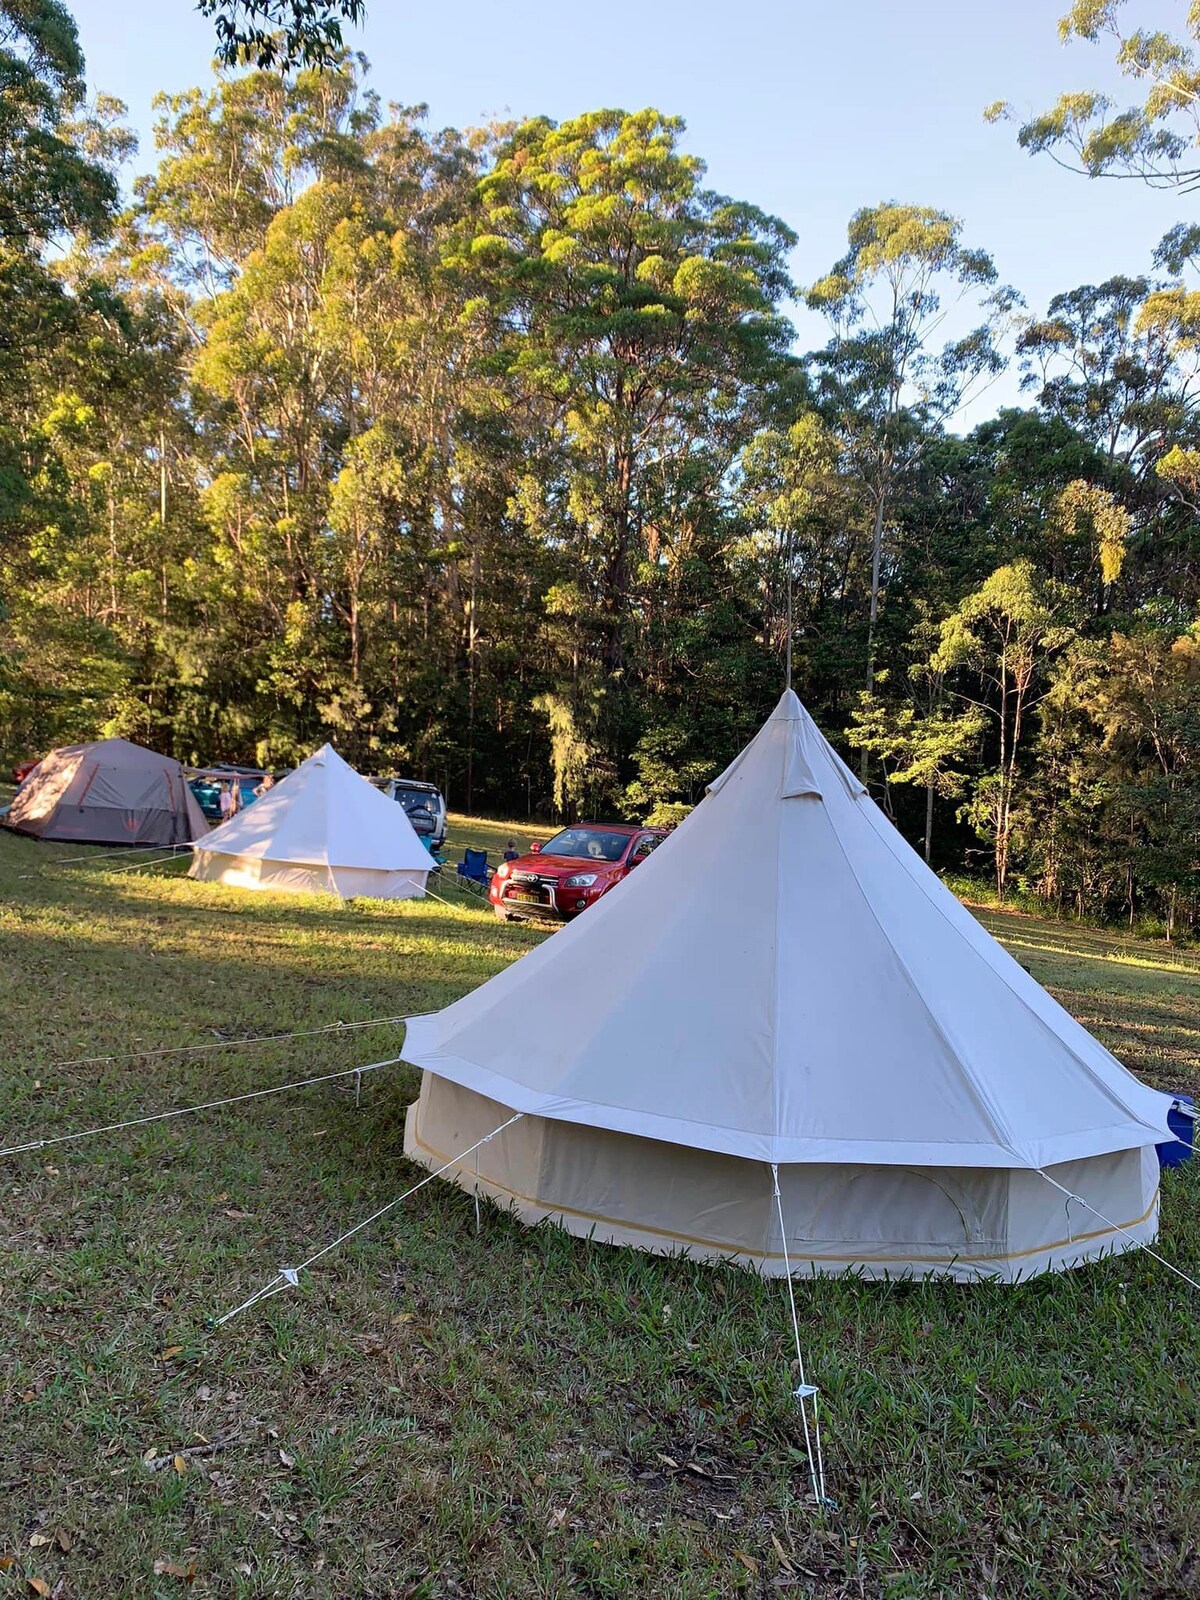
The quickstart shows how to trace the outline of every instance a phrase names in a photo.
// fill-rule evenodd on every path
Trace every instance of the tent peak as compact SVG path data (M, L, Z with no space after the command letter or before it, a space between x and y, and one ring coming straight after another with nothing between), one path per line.
M783 693L769 720L796 721L801 719L805 714L803 705L794 691L789 687Z

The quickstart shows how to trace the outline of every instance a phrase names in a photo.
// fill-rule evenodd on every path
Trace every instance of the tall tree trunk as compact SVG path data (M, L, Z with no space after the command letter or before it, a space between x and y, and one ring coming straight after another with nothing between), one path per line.
M1006 883L1008 844L1009 789L1008 706L1009 698L1007 645L1001 652L1000 671L999 742L999 772L1000 782L996 805L995 870L998 899L1003 902Z
M473 811L473 768L477 686L477 601L479 566L477 551L472 545L468 609L467 665L468 669L468 717L465 806L468 813Z
M622 670L624 663L624 622L627 605L629 547L632 527L630 500L632 480L632 463L628 454L622 451L618 455L614 464L618 498L615 515L615 542L606 577L605 610L607 614L607 635L603 645L606 668L613 673Z
M165 433L160 426L159 435L159 477L160 569L161 593L161 614L164 624L167 618L169 597L168 592L168 567L166 543L166 528L168 509L168 484Z
M931 779L926 785L926 811L924 841L924 859L927 865L931 865L931 852L934 810L935 786Z
M883 531L885 511L885 496L881 493L877 499L872 538L872 562L867 649L867 690L873 692L875 679L875 634L878 615Z
M1134 878L1132 865L1135 839L1135 818L1131 811L1129 822L1129 853L1126 866L1127 888L1127 896L1129 911L1129 927L1132 932L1135 918L1135 901Z
M107 486L108 526L109 536L108 567L110 613L109 618L110 624L115 624L117 613L116 568L118 555L117 545L115 497L110 471Z
M873 693L875 686L875 636L879 605L882 544L885 510L885 494L882 487L877 497L872 539L872 561L868 629L866 687L868 693ZM868 753L865 747L860 752L860 777L863 784L867 781L869 766Z

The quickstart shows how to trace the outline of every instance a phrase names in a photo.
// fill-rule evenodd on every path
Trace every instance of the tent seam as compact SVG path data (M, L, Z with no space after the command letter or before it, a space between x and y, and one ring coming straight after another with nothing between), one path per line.
M902 853L893 849L891 840L882 832L881 837L893 858L955 936L959 943L986 966L1041 1030L1065 1049L1110 1102L1127 1117L1131 1117L1146 1127L1151 1127L1122 1100L1117 1099L1112 1090L1075 1046L1055 1030L1016 988L1009 977L976 949L952 920L919 876L913 873ZM1089 1039L1108 1054L1117 1067L1141 1087L1145 1087L1113 1053L1088 1034ZM897 834L901 843L908 843Z
M915 976L881 921L845 847L838 830L831 822L830 830L863 903L904 975L912 986L913 991L936 1034L947 1048L978 1103L999 1134L995 1142L1003 1149L1017 1158L1018 1166L1030 1166L1028 1158L1020 1156L1014 1144L1012 1133L1000 1111L967 1066L961 1054L935 1014Z

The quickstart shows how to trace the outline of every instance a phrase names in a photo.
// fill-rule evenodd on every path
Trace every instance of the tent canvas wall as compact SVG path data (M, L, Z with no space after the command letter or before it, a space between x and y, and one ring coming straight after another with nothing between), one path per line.
M402 806L388 798L355 771L327 744L248 808L212 831L194 853L190 877L242 887L304 892L329 892L343 897L404 898L422 896L433 861L414 830Z
M406 1150L437 1167L517 1110L524 1119L479 1151L479 1187L531 1220L552 1216L577 1233L658 1250L737 1259L779 1273L785 1257L770 1173L777 1165L793 1270L1017 1278L1153 1239L1157 1223L1156 1141L1162 1139L1168 1100L1133 1077L1006 954L904 842L788 691L759 735L711 787L707 798L647 862L585 915L445 1012L411 1019L403 1055L425 1072L406 1130ZM468 1189L476 1184L474 1158L452 1173ZM1042 1171L1096 1209L1066 1201Z
M61 748L48 754L23 782L6 817L9 827L44 840L149 846L187 844L208 834L208 826L178 762L120 738Z

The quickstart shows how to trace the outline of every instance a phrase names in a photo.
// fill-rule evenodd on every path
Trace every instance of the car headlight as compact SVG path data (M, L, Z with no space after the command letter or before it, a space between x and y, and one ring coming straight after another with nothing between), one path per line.
M597 881L598 873L580 873L568 877L564 883L564 887L569 888L585 887L593 884Z
M507 862L503 862L496 870L496 876L502 879L507 877L511 870L511 864Z

